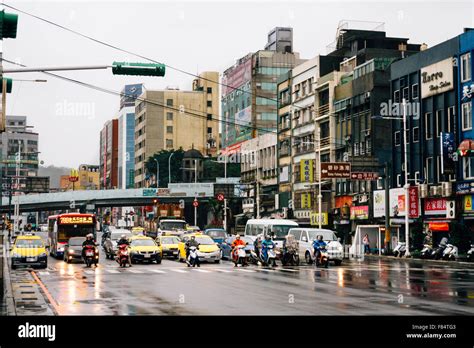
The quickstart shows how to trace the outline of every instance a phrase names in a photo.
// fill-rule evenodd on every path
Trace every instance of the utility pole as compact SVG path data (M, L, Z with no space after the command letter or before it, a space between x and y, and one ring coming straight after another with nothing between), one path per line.
M154 162L155 161L157 165L156 178L156 184L158 190L159 187L159 162L157 158L154 158Z
M255 193L256 199L256 210L257 208L256 217L258 219L260 219L260 192L259 173L259 166L260 162L259 149L259 143L257 143L256 165L256 195Z
M197 204L194 204L194 226L197 226ZM197 170L197 159L194 160L195 166L195 190L197 190ZM195 191L195 203L197 200L197 191Z
M169 177L168 184L171 183L171 158L175 153L176 152L172 152L169 157L168 160L168 171Z
M404 142L404 168L405 186L404 184L405 192L405 230L406 248L405 257L410 257L411 255L409 249L410 245L409 244L409 188L410 186L408 180L408 161L407 152L408 148L407 129L406 101L404 97L402 100L403 110L403 120Z
M227 198L224 198L224 217L223 226L225 231L227 232Z
M322 227L322 186L321 159L321 128L319 123L318 125L317 138L318 138L317 142L318 146L318 163L319 179L318 206L318 221L319 229L323 228Z
M18 145L18 151L16 157L16 178L15 189L16 187L15 193L16 199L14 209L15 222L14 226L15 226L14 230L17 231L21 230L20 229L19 222L19 210L20 212L19 206L20 194L19 190L20 184L20 176L21 154L21 143L19 140Z
M385 181L384 185L385 191L385 250L388 252L390 248L390 235L391 237L390 228L390 201L389 203L390 197L390 190L389 186L390 180L390 166L389 162L385 162Z

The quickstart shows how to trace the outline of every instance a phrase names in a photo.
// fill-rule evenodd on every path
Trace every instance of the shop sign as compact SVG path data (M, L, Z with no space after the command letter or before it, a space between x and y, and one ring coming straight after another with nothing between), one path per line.
M449 231L449 224L446 222L430 222L429 221L428 226L431 231Z
M319 213L312 212L311 214L310 212L310 224L313 226L318 226L319 224ZM321 225L325 226L328 225L328 213L326 212L322 213L321 214L322 219L321 221Z
M472 99L472 95L474 94L474 84L470 84L470 85L467 84L462 87L462 102L466 102Z
M464 196L464 212L469 212L473 211L472 200L473 196L471 195L468 195Z
M378 217L382 217L385 216L385 190L377 190L373 192L373 214L374 218Z
M322 162L320 166L321 166L321 179L334 178L351 178L351 164L347 162Z
M453 82L453 67L452 58L448 58L444 60L428 66L421 69L421 97L424 98L451 90L454 87Z
M460 195L472 193L474 194L474 182L458 182L460 183L456 183L456 188L455 186L456 194Z
M353 220L364 220L369 218L369 207L367 206L352 206L350 209L350 219Z
M446 199L444 198L427 198L426 200L425 198L424 209L424 214L427 215L445 215L446 213Z
M454 133L443 133L442 131L441 136L440 148L441 154L441 170L442 174L455 174L455 161L457 161L457 155L454 143Z
M301 196L301 208L304 209L310 209L311 207L311 194L309 193L302 193Z
M419 217L420 213L419 208L419 202L418 187L414 186L416 187L410 187L409 190L409 208L408 206L409 212L409 217L411 218L415 218Z
M313 182L313 160L311 159L300 160L300 170L301 182Z
M400 217L405 216L406 209L405 198L405 188L396 188L390 190L390 216L395 217ZM420 203L418 191L418 186L411 186L408 191L409 201L408 208L409 206L409 218L415 218L419 217L420 213Z

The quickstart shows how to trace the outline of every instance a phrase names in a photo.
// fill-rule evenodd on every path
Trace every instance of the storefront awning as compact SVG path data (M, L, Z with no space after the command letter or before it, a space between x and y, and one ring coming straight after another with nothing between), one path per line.
M429 221L428 226L431 231L449 231L449 223L447 222L430 222Z
M460 156L470 156L468 155L474 154L474 140L470 139L465 139L460 143L458 147L457 152Z

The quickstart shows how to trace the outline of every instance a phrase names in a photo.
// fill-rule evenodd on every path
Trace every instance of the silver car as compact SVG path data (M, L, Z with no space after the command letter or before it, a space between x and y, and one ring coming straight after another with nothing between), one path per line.
M334 261L335 265L341 265L344 256L343 247L339 241L334 231L326 229L310 228L291 228L288 233L289 234L293 235L296 240L299 241L299 254L300 260L305 260L308 264L312 264L315 260L314 256L313 241L316 240L319 235L323 235L323 239L327 244L327 249L329 257L329 261Z

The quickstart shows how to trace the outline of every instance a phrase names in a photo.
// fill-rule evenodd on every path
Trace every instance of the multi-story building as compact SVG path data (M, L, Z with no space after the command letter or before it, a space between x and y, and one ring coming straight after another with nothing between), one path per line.
M186 149L193 148L208 156L213 156L217 154L219 141L218 104L219 86L217 82L219 77L217 72L203 72L199 77L193 81L193 87L191 91L182 91L174 89L158 90L160 91L145 90L135 105L135 187L146 187L148 174L145 170L145 163L149 157L163 149L170 150L181 148Z
M222 147L225 151L239 147L242 142L256 137L269 131L275 132L277 128L277 77L284 74L301 62L298 53L294 53L292 49L292 28L275 28L269 34L266 49L251 53L237 60L236 64L224 71L222 79L222 91L221 106L223 118L222 123Z
M60 175L60 189L63 190L98 190L100 187L100 165L81 164L77 171L78 181L73 183L69 181L70 175Z
M133 84L131 85L125 85L122 91L122 96L120 102L120 109L118 115L118 186L123 189L134 187L134 180L135 158L134 154L135 148L135 101L143 92L143 84Z
M114 119L106 122L100 133L100 185L101 189L109 189L118 188L118 119Z
M1 134L0 143L1 148L2 172L4 176L16 176L16 157L19 151L21 154L21 165L19 168L19 174L24 177L33 176L38 176L38 146L39 134L31 130L32 127L27 125L27 116L10 116L6 115L6 131Z
M277 179L278 171L276 151L277 145L277 134L274 132L258 136L242 143L241 148L241 182L247 186L248 197L253 199L255 206L259 198L260 217L269 216L275 212L275 196L278 195L278 181ZM256 208L253 215L258 216Z

